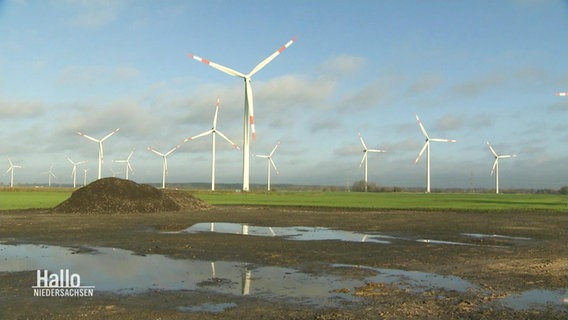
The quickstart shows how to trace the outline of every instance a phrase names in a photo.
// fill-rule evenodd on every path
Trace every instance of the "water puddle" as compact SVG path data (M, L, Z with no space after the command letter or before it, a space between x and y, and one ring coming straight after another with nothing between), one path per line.
M553 306L560 306L564 305L568 306L568 290L531 290L518 294L509 296L501 300L504 306L517 310L526 310L532 308L546 305Z
M197 223L188 228L181 231L187 233L202 233L206 232L232 234L275 237L283 237L290 240L306 241L321 240L332 240L356 242L370 242L384 244L390 244L392 239L398 239L387 235L368 233L364 233L349 231L331 229L323 227L306 227L302 226L284 227L269 227L235 223L212 222L210 223Z
M354 294L356 287L361 287L370 282L393 283L417 292L434 288L462 291L477 288L472 284L458 277L444 276L428 273L347 265L331 265L334 274L311 274L288 268L269 266L258 266L240 262L188 260L173 259L162 255L151 255L141 256L127 250L108 248L72 248L53 246L24 244L20 245L0 244L0 256L3 260L0 266L0 272L34 271L46 269L55 274L61 269L67 269L80 275L82 285L95 286L95 292L111 292L121 294L139 293L149 290L195 290L235 295L247 295L280 301L285 301L316 306L340 306L346 303L360 301ZM185 311L223 312L218 310L233 307L233 305L222 304L180 307ZM341 275L353 270L366 270L365 275L355 279ZM34 284L30 283L30 295Z
M417 239L416 242L431 244L435 244L452 245L471 246L479 246L475 244L460 242L448 241L429 239Z
M237 307L237 303L222 303L214 304L207 303L199 305L188 307L178 307L177 310L183 312L199 312L216 313L220 313L228 309L232 308Z
M478 238L482 239L483 238L503 239L508 240L514 240L529 241L533 239L531 238L525 237L505 236L507 235L490 234L470 233L463 233L461 234L467 237Z

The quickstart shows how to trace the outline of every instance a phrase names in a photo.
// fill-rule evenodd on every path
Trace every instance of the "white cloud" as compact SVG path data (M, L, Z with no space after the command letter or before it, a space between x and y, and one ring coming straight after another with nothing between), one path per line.
M43 114L45 110L45 106L41 103L36 101L26 101L10 99L0 96L0 116L3 118L29 118L37 116Z

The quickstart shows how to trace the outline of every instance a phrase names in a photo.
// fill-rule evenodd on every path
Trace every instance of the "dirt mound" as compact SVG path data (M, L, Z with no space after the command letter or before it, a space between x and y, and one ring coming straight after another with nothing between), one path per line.
M146 213L172 211L178 211L192 209L205 209L210 206L203 201L195 198L185 191L173 190L160 190L148 185L136 183L132 181L115 178L104 178L95 181L88 185L73 192L71 197L54 208L54 211L59 212L90 214Z

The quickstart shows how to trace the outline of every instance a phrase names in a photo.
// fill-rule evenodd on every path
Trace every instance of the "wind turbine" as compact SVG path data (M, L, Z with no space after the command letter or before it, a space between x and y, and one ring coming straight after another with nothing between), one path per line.
M88 161L83 161L75 162L68 157L67 158L68 162L72 164L73 165L72 174L71 172L73 179L73 188L76 188L76 182L77 170L77 166L78 166L87 162Z
M51 164L49 171L43 172L41 173L43 174L47 174L48 176L48 187L51 187L51 183L52 177L55 178L56 178L55 174L53 172L53 164Z
M426 149L427 151L427 164L426 168L427 180L427 185L426 192L430 194L430 142L455 142L457 141L452 139L430 138L421 122L417 114L416 113L416 118L422 132L425 137L425 143L423 147L414 162L416 164Z
M270 191L270 184L271 168L271 164L272 166L276 172L276 174L278 174L278 170L275 165L274 160L273 162L272 157L276 150L280 144L280 142L277 142L277 143L270 153L271 154L265 155L254 155L259 158L263 158L267 160L267 190Z
M217 130L217 122L219 106L219 96L217 100L212 129L199 134L189 138L185 139L184 142L186 142L211 134L212 136L212 149L211 182L211 190L214 191L215 189L215 160L216 138L216 134L218 134L235 148L240 150L240 147L233 142L229 139L221 132Z
M87 182L86 184L87 180L87 173L88 169L83 168L85 169L83 169L84 173L83 186L86 186Z
M498 155L488 141L487 144L490 150L494 156L495 160L491 171L491 175L495 174L496 190L496 194L499 194L499 159L512 158L517 156L516 154L510 155Z
M6 174L9 172L11 172L10 185L11 188L13 188L14 182L14 169L21 168L23 167L19 165L14 165L10 158L8 158L9 164L10 162L10 166L8 169L5 173Z
M102 168L103 158L103 145L102 143L115 133L119 131L119 127L117 129L107 135L101 139L96 139L85 134L81 132L77 132L77 134L99 144L98 169L98 179L101 179Z
M568 92L559 92L555 94L557 95L555 96L568 96Z
M161 153L150 147L146 148L150 151L162 157L163 158L162 163L162 189L165 189L165 184L167 172L167 157L177 149L181 146L180 145L176 145L175 147L170 150L166 153L165 154Z
M128 180L129 178L129 171L132 172L133 172L133 170L130 164L130 160L135 150L134 148L130 153L126 159L120 160L114 160L114 162L119 163L126 163L125 174L125 179Z
M385 150L379 149L369 149L366 145L360 133L358 134L360 139L360 140L363 147L363 153L364 153L360 163L360 167L364 164L364 181L365 185L364 187L364 191L367 192L368 186L368 163L368 153L371 152L380 153L385 152Z
M220 71L232 76L243 78L245 85L245 93L243 131L243 191L249 191L250 171L250 136L251 134L254 141L256 135L254 117L254 112L253 95L251 83L251 77L259 71L269 63L277 56L291 45L297 39L295 37L254 67L247 75L240 72L213 62L190 53L188 56L196 60L204 63Z

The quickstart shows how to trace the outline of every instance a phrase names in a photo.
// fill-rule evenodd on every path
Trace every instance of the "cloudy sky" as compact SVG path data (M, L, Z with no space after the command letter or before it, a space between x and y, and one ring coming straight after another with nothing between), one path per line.
M431 137L457 139L458 143L432 143L432 188L453 187L492 187L495 180L489 175L494 161L485 141L490 141L498 153L518 153L518 158L500 161L501 188L557 188L568 184L568 97L558 97L554 93L568 90L568 2L559 0L447 1L406 0L402 1L245 1L11 0L0 2L0 166L3 173L9 168L8 158L24 168L15 171L16 183L47 183L47 170L53 163L57 183L71 183L71 167L65 156L77 161L87 160L89 181L97 175L97 144L77 135L78 130L99 139L119 127L120 131L105 142L104 176L111 176L113 170L124 175L124 166L112 161L125 158L134 147L132 178L140 183L161 181L161 158L145 149L150 146L164 153L186 138L211 128L216 98L221 97L218 129L241 145L244 90L243 79L232 77L188 57L189 52L245 73L292 38L299 37L289 48L253 77L257 139L251 144L251 153L267 154L278 140L282 143L273 158L281 174L272 176L272 183L344 185L362 179L360 131L369 147L385 149L385 153L369 155L369 181L386 186L424 187L426 157L413 164L425 140L414 117L418 114ZM185 143L169 157L169 182L210 182L211 138ZM241 182L242 154L220 139L217 144L217 183ZM251 157L251 183L266 183L266 160ZM0 182L9 184L10 174L2 174Z

